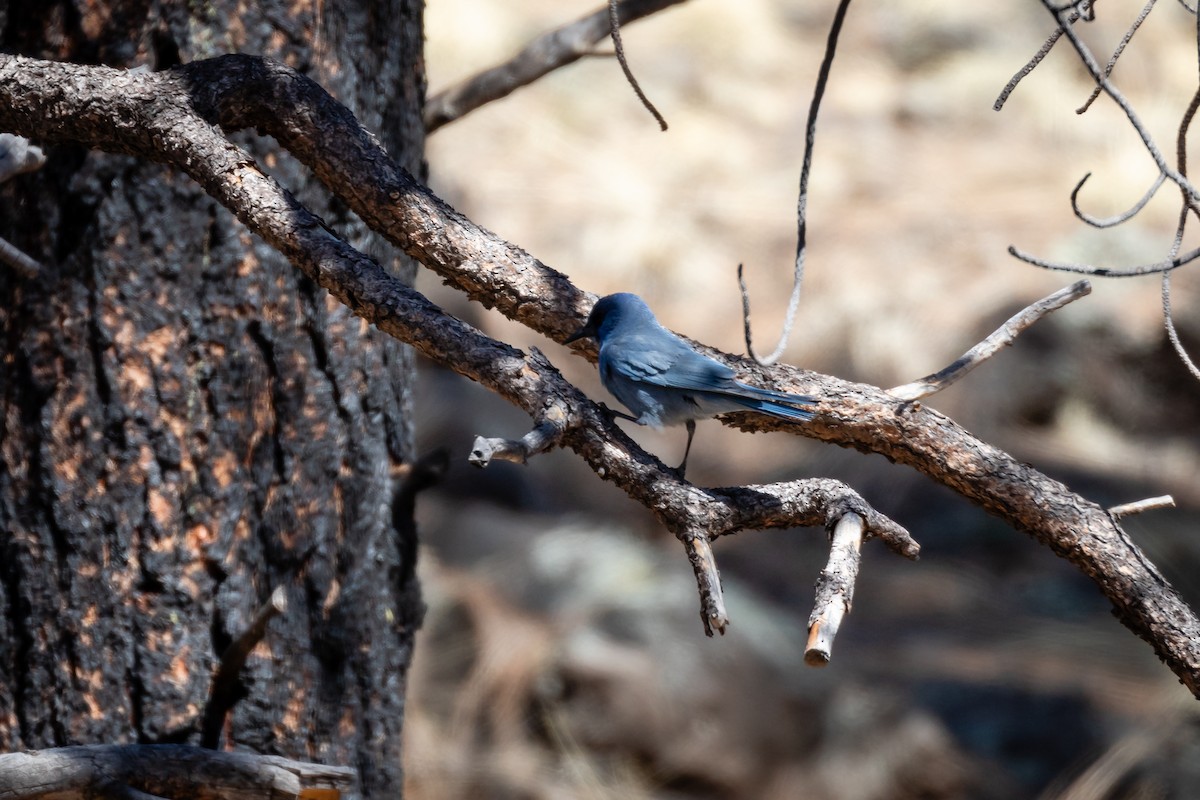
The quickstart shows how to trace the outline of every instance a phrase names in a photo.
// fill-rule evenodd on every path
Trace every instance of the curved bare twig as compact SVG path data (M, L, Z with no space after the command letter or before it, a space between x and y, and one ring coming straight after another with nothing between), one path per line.
M1160 171L1181 188L1186 194L1190 203L1200 202L1200 193L1187 178L1169 165L1155 142L1127 99L1111 82L1101 69L1090 50L1078 35L1064 9L1056 7L1048 0L1042 0L1043 4L1057 20L1064 36L1070 41L1078 56L1099 87L1119 106L1134 129L1142 140L1144 147L1154 160Z
M618 7L618 0L609 0L609 12L610 32L617 59L628 82L638 98L643 105L659 124L662 131L666 131L668 127L666 120L646 95L634 75L625 55L620 29L621 25Z
M1169 340L1181 361L1196 380L1200 380L1200 368L1187 351L1180 338L1172 317L1170 282L1170 272L1164 272L1162 277L1161 296L1164 324Z
M1076 217L1087 224L1099 228L1107 228L1122 224L1140 213L1156 194L1166 180L1166 175L1160 172L1152 185L1136 203L1130 209L1111 217L1102 218L1093 216L1083 211L1078 204L1078 195L1092 173L1089 172L1080 180L1071 192L1070 199L1072 210Z
M1184 346L1174 323L1172 312L1170 272L1163 272L1161 284L1161 298L1164 326L1170 342L1177 355L1195 379L1200 380L1200 370ZM1187 133L1200 105L1200 87L1198 87L1184 115L1178 130L1176 144L1176 157L1180 173L1187 174ZM1195 204L1189 203L1185 193L1183 199L1175 234L1171 249L1171 255L1177 254L1182 245L1189 211L1200 214ZM1200 47L1200 28L1198 28L1198 47Z
M1194 261L1200 258L1200 248L1189 251L1183 255L1157 262L1121 269L1101 267L1090 265L1046 260L1020 250L1011 245L1008 249L1009 254L1022 261L1044 269L1103 277L1134 277L1169 272Z
M773 351L765 356L760 355L753 345L751 334L750 303L741 263L737 273L743 308L745 340L748 355L759 364L766 365L776 363L785 350L793 328L799 302L803 279L806 250L806 218L809 178L815 141L816 125L822 100L836 52L837 44L849 5L850 0L839 0L827 39L825 52L820 66L806 123L805 148L799 182L797 213L797 244L794 262L793 284L779 341Z

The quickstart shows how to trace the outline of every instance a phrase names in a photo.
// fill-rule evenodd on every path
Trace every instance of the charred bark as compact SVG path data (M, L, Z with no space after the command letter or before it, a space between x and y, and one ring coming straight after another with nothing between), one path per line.
M413 460L409 392L413 359L408 348L362 322L259 239L184 174L132 158L64 146L51 149L46 169L0 186L0 235L39 257L46 270L34 281L0 268L0 750L118 742L195 742L217 657L242 633L276 587L285 587L291 609L276 619L242 671L243 696L225 726L226 742L260 752L355 766L365 795L399 794L404 678L422 608L412 569L414 531L409 508L395 526L390 505L398 470ZM419 175L423 170L421 4L415 0L293 5L268 1L244 6L218 0L204 4L120 2L101 10L65 2L16 4L0 22L0 49L30 55L158 70L222 51L266 53L313 75L379 135L392 156ZM343 235L411 281L412 265L393 256L344 206L307 189L313 179L296 162L247 136L246 147Z

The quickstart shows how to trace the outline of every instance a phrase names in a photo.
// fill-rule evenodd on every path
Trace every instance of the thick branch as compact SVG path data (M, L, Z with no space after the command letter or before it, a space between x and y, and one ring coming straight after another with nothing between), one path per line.
M559 441L580 453L598 474L613 482L652 511L672 531L703 529L712 537L742 529L827 524L835 509L850 503L875 522L880 537L892 544L898 535L907 541L901 549L915 555L916 545L901 527L868 508L859 497L835 482L812 481L813 486L748 487L739 498L728 490L700 491L642 450L612 423L612 419L565 380L540 353L527 354L496 341L441 311L416 291L394 280L380 266L338 238L216 129L196 117L190 108L160 102L144 121L145 131L124 141L121 150L170 161L190 174L253 230L362 317L397 338L413 344L426 355L501 394L539 421L538 427L521 443L502 443L498 450L526 454ZM150 98L140 96L119 112L134 118ZM124 99L137 94L137 85L119 89ZM165 98L161 88L150 88L156 101ZM77 136L91 131L85 122L77 129Z
M592 53L596 45L610 34L610 13L607 6L586 16L543 35L532 41L520 52L504 63L488 69L428 98L423 114L426 132L430 133L488 103L505 97L520 87L530 84L552 71ZM625 0L618 5L619 20L622 26L686 0Z
M787 508L827 520L817 507L799 508L801 496L774 496L759 487L705 491L685 483L635 445L609 418L552 370L451 317L340 240L264 174L206 119L232 129L260 126L300 158L367 223L475 299L561 342L581 324L588 299L568 279L454 212L394 164L348 112L307 79L278 65L239 55L195 63L164 73L136 74L0 55L0 127L172 163L190 174L256 232L365 319L505 397L532 415L554 394L562 398L570 418L564 443L581 454L591 467L680 531L688 528L664 517L671 508L699 509L710 518L709 534L783 520ZM729 422L749 430L788 430L886 457L919 470L1041 541L1092 578L1111 601L1121 621L1145 640L1192 691L1200 696L1200 621L1103 509L964 430L946 417L919 404L903 404L879 388L781 366L766 369L730 356L722 357L759 384L821 397L821 415L800 427L749 414L729 415ZM754 507L769 514L751 519Z
M354 786L354 769L298 762L276 756L255 756L243 753L229 753L182 745L96 745L69 747L41 751L0 754L0 796L8 800L32 800L51 797L60 800L80 800L100 796L138 798L157 797L205 800L273 800L323 797L333 800Z

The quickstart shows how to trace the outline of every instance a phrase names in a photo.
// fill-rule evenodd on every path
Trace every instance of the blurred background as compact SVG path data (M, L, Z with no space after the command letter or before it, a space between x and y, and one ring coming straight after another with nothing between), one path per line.
M869 542L853 608L826 669L806 668L801 658L814 581L828 553L824 530L746 532L715 543L733 624L726 637L705 639L692 572L680 546L644 511L565 452L476 471L465 463L473 435L520 437L530 420L476 385L426 363L417 404L422 449L447 448L452 465L446 481L420 500L421 574L429 609L410 686L406 754L410 798L1200 798L1200 718L1194 700L1142 641L1118 624L1096 587L1052 553L909 469L793 436L745 434L700 422L688 478L709 486L820 476L839 477L911 531L924 546L920 563L909 563ZM784 361L888 388L942 368L1022 306L1076 279L1019 263L1005 252L1009 244L1048 258L1120 267L1160 260L1170 247L1179 196L1167 188L1134 222L1103 232L1073 218L1069 192L1090 171L1079 201L1093 215L1113 215L1134 204L1158 173L1135 132L1109 99L1078 115L1092 82L1063 42L996 113L994 99L1053 28L1042 4L901 0L851 7L820 120L809 198L807 271L797 327ZM736 266L745 263L759 349L774 346L790 289L804 123L834 3L793 0L690 1L624 29L630 66L672 127L664 134L637 101L613 58L586 58L433 134L428 147L432 187L454 206L597 294L640 293L669 328L731 352L744 352ZM964 381L928 401L975 433L1105 506L1171 492L1180 507L1129 518L1125 528L1195 608L1200 602L1199 384L1189 377L1163 335L1158 278L1094 280L1093 294L1044 320ZM431 93L509 57L537 35L594 10L597 0L431 0L426 11ZM1196 21L1176 3L1159 3L1113 73L1160 147L1173 154L1177 126L1196 86ZM423 272L417 286L456 314L520 348L539 347L591 397L609 401L591 365L536 334L466 301ZM1196 267L1175 277L1175 315L1184 340L1200 353ZM1113 3L1085 33L1103 63L1139 9ZM634 429L635 438L669 464L679 463L686 434Z

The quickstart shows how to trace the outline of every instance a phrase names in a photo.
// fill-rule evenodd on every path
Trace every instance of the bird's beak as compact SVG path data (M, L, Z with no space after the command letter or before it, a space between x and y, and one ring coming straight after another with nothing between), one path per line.
M562 342L566 345L584 338L590 338L595 336L595 332L590 325L585 325Z

